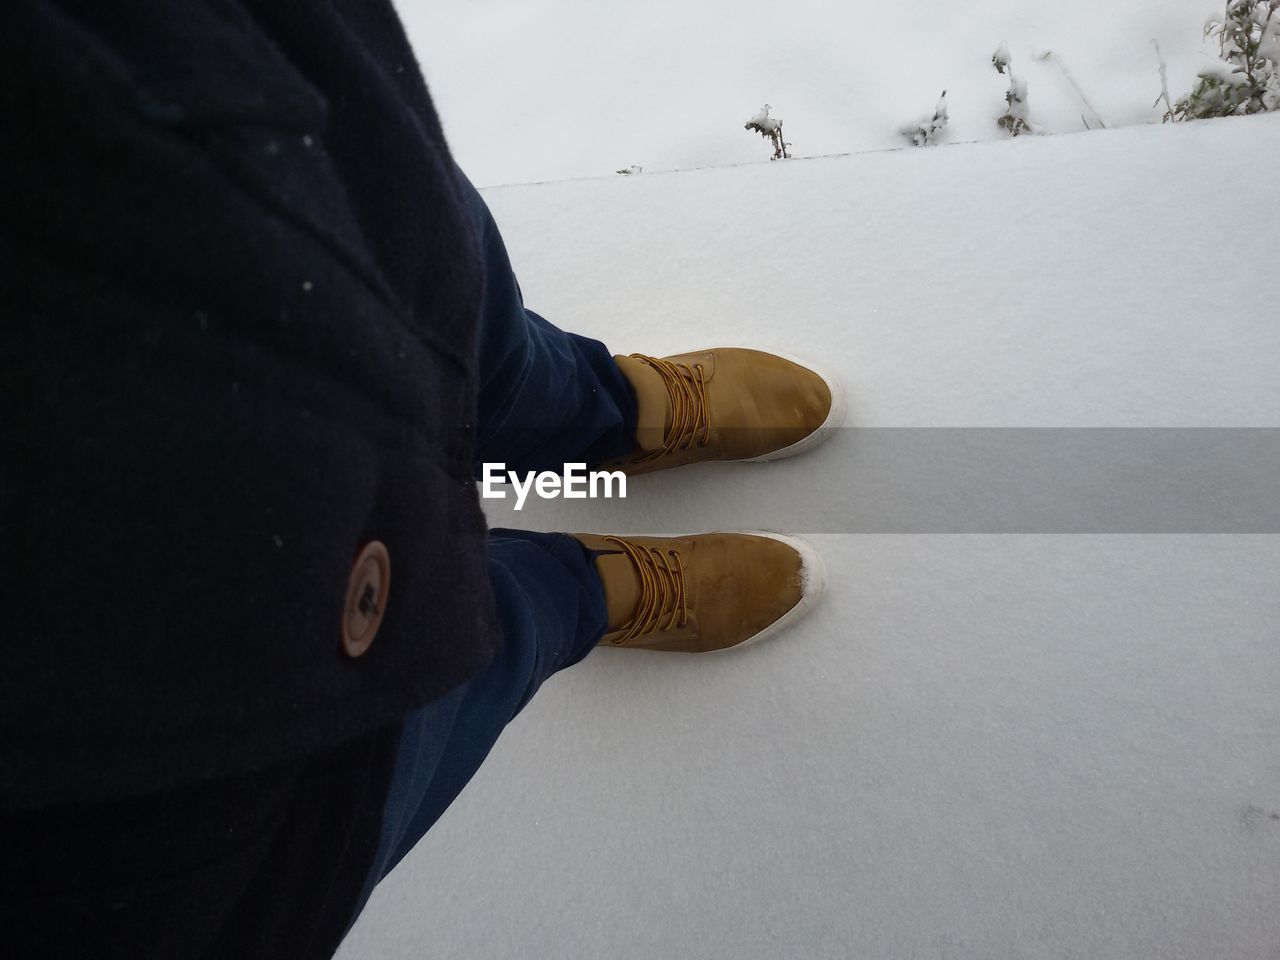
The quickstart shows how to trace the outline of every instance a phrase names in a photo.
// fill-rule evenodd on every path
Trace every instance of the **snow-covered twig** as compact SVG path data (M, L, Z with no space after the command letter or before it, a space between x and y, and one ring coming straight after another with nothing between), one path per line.
M1030 122L1026 105L1027 89L1025 81L1015 76L1012 67L1012 58L1005 43L1001 43L992 57L992 62L998 73L1009 75L1009 87L1006 93L1006 112L997 119L997 124L1015 137L1025 133L1035 133L1034 128Z
M744 129L756 131L771 142L775 153L771 159L786 159L791 157L786 148L792 145L784 140L782 130L782 120L778 118L770 118L769 113L771 106L767 103L744 125Z
M996 70L999 74L1004 75L1007 67L1011 64L1012 58L1006 43L1002 42L998 47L992 57L992 62Z
M901 133L911 139L914 146L926 146L935 144L939 141L942 131L948 123L948 113L946 99L946 93L944 89L931 117L903 127Z
M1037 58L1042 61L1052 61L1086 109L1091 114L1097 127L1106 129L1106 124L1098 111L1093 105L1074 76L1069 70L1061 56L1052 50L1047 50ZM1092 129L1088 120L1081 117L1086 129Z
M1162 99L1167 107L1163 118L1165 122L1177 120L1168 87L1168 75L1167 64L1163 56L1157 39L1153 38L1151 42L1155 50L1158 62L1158 66L1161 83L1161 94L1152 106L1158 106Z

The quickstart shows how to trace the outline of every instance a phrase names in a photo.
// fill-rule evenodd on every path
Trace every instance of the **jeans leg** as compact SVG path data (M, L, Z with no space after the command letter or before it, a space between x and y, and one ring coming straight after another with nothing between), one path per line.
M591 553L570 536L497 529L490 534L490 572L505 637L504 645L486 671L446 696L409 715L404 725L390 792L386 802L379 851L360 902L362 906L375 885L399 862L440 817L478 769L503 730L551 675L583 660L594 647L606 627L606 605Z
M519 471L561 469L567 461L593 465L623 456L633 448L636 419L636 397L603 343L560 330L537 314L526 309L498 227L479 193L459 170L481 247L485 278L479 335L479 388L475 474L483 462L502 462Z

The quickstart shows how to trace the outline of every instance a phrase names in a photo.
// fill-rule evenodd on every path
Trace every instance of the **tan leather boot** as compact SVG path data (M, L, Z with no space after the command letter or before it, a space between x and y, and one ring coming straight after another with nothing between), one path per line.
M696 653L717 651L764 639L797 620L814 604L825 586L825 572L819 555L805 542L773 533L715 533L684 537L626 537L585 534L572 535L596 554L595 563L604 588L609 620L600 645Z
M846 410L842 392L836 384L814 370L774 354L742 348L719 348L661 358L638 354L613 357L636 394L638 411L635 452L607 468L637 474L704 460L772 460L796 455L827 439L843 422Z

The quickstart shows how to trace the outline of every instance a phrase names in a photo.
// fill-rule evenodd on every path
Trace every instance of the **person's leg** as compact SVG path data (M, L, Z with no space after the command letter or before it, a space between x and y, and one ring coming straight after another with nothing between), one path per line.
M579 541L565 534L548 534L496 529L490 537L490 575L506 640L492 663L480 675L444 697L409 715L404 724L391 790L384 807L382 836L375 864L361 899L361 908L374 887L430 829L479 768L505 727L525 706L547 677L584 659L604 633L607 620L604 593L590 553Z
M501 462L515 470L558 470L571 461L638 474L705 460L769 460L796 455L833 436L847 412L843 392L831 377L784 357L751 349L721 348L660 358L642 354L614 355L600 342L560 330L524 306L500 233L482 197L458 170L484 259L485 286L478 335L479 380L476 445L472 465L477 478L484 462Z
M604 343L563 331L526 308L498 227L481 196L460 171L481 248L485 282L478 336L479 386L475 463L502 462L519 471L561 469L566 462L582 462L593 466L621 456L633 448L636 422L636 396Z

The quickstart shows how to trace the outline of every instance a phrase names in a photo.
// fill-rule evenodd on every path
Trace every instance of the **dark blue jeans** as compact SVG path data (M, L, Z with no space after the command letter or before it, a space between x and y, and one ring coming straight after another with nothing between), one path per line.
M374 887L428 831L476 772L503 730L550 675L579 662L594 648L606 625L605 601L590 553L570 536L494 529L490 536L490 573L506 643L484 673L406 718L389 796L385 803L380 847L360 902L360 910ZM561 331L525 307L499 231L481 196L468 184L471 209L484 254L486 278L478 342L480 379L476 464L502 461L515 470L560 469L565 462L598 463L625 454L632 446L636 417L634 395L603 343Z

